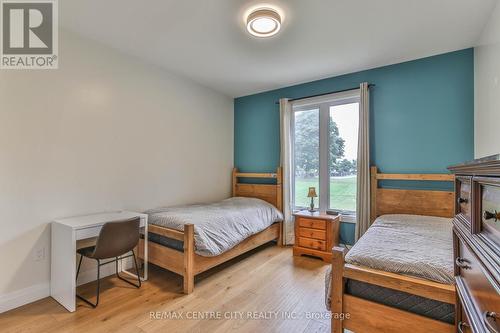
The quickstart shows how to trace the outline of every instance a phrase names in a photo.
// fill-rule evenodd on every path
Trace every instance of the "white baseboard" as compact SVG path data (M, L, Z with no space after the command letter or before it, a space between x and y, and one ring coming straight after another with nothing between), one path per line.
M0 295L0 313L2 313L41 299L50 296L50 283L43 283L28 287L23 289ZM84 271L80 272L77 285L81 285L96 280L96 270L94 269ZM100 274L101 278L115 274L115 264L110 264L101 267L101 270ZM123 269L129 269L132 267L132 261L128 258L123 260Z
M2 313L21 306L38 300L46 297L50 296L50 283L43 283L41 284L33 285L33 286L12 292L6 294L0 295L0 313Z

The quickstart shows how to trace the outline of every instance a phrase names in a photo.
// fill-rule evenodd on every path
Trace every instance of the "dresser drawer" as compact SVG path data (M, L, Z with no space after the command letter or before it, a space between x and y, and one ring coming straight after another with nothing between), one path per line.
M455 185L456 199L457 201L455 206L456 208L456 214L460 215L468 222L469 228L470 226L472 213L471 210L471 205L472 199L471 192L472 194L471 187L471 181L472 177L460 176L456 177Z
M300 237L313 238L313 239L326 240L326 231L317 229L306 228L304 227L299 227L298 233Z
M303 218L299 218L298 225L300 227L310 228L315 229L320 229L325 230L326 228L326 221L322 220L313 219Z
M485 327L490 326L500 332L500 316L496 320L492 317L493 313L500 314L500 295L498 291L500 287L497 283L483 267L471 250L468 245L459 239L458 251L458 255L455 262L458 267L458 273L473 303L477 313L477 318L480 318L480 325Z
M298 246L317 250L324 251L326 250L326 242L321 240L314 239L302 237L298 237Z
M475 199L478 203L475 209L475 225L473 229L475 233L480 233L495 246L497 251L500 244L500 178L476 177L478 178L474 178L474 194L479 199Z

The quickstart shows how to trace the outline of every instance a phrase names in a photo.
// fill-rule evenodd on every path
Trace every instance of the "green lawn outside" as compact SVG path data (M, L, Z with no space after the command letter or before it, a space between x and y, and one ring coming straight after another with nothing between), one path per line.
M330 208L344 210L355 211L356 207L356 176L350 177L332 177L330 181ZM308 207L310 203L310 198L307 198L308 188L313 186L316 187L318 196L319 194L318 178L314 179L296 179L295 192L295 206L301 206ZM315 206L317 207L319 198L315 198Z

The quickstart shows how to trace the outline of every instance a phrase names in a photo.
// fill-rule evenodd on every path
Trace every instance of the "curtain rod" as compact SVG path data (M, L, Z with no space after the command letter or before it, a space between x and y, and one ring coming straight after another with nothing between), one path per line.
M289 99L290 102L304 99L318 97L335 93L339 93L354 90L359 89L359 86L357 87L346 89L335 91L324 93L313 95L301 97L297 98ZM374 87L376 85L374 84L368 84L368 88ZM275 104L279 104L279 101L276 101Z

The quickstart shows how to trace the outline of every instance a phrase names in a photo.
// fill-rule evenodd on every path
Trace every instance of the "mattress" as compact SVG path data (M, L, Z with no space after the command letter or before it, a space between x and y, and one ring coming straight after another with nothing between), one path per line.
M184 252L184 248L183 246L184 242L182 241L166 237L161 235L150 233L148 235L148 240L150 241L180 252ZM144 235L141 235L142 238L144 238Z
M345 259L346 263L358 265L380 270L416 277L447 284L454 284L452 226L451 219L445 218L415 215L392 214L379 217L346 255Z
M178 251L183 252L183 241L181 241L156 234L152 233L148 233L148 240L150 241L164 246Z
M455 314L454 305L400 291L350 279L345 282L344 291L347 294L365 299L370 301L389 306L406 311L444 322L454 324L454 318ZM330 291L331 283L331 265L325 275L325 304L327 309L331 311L331 295Z
M282 213L272 205L262 200L254 198L233 197L219 202L208 204L188 205L160 208L147 211L149 224L161 226L183 231L185 224L194 224L195 253L202 256L217 256L231 249L247 238L264 230L276 222L284 220ZM154 234L151 240L159 243L168 242L168 246L179 249L181 242L157 238Z
M378 303L410 312L447 323L454 324L454 318L455 314L454 305L430 299L400 291L395 290L359 281L349 279L346 283L345 292L348 294Z

